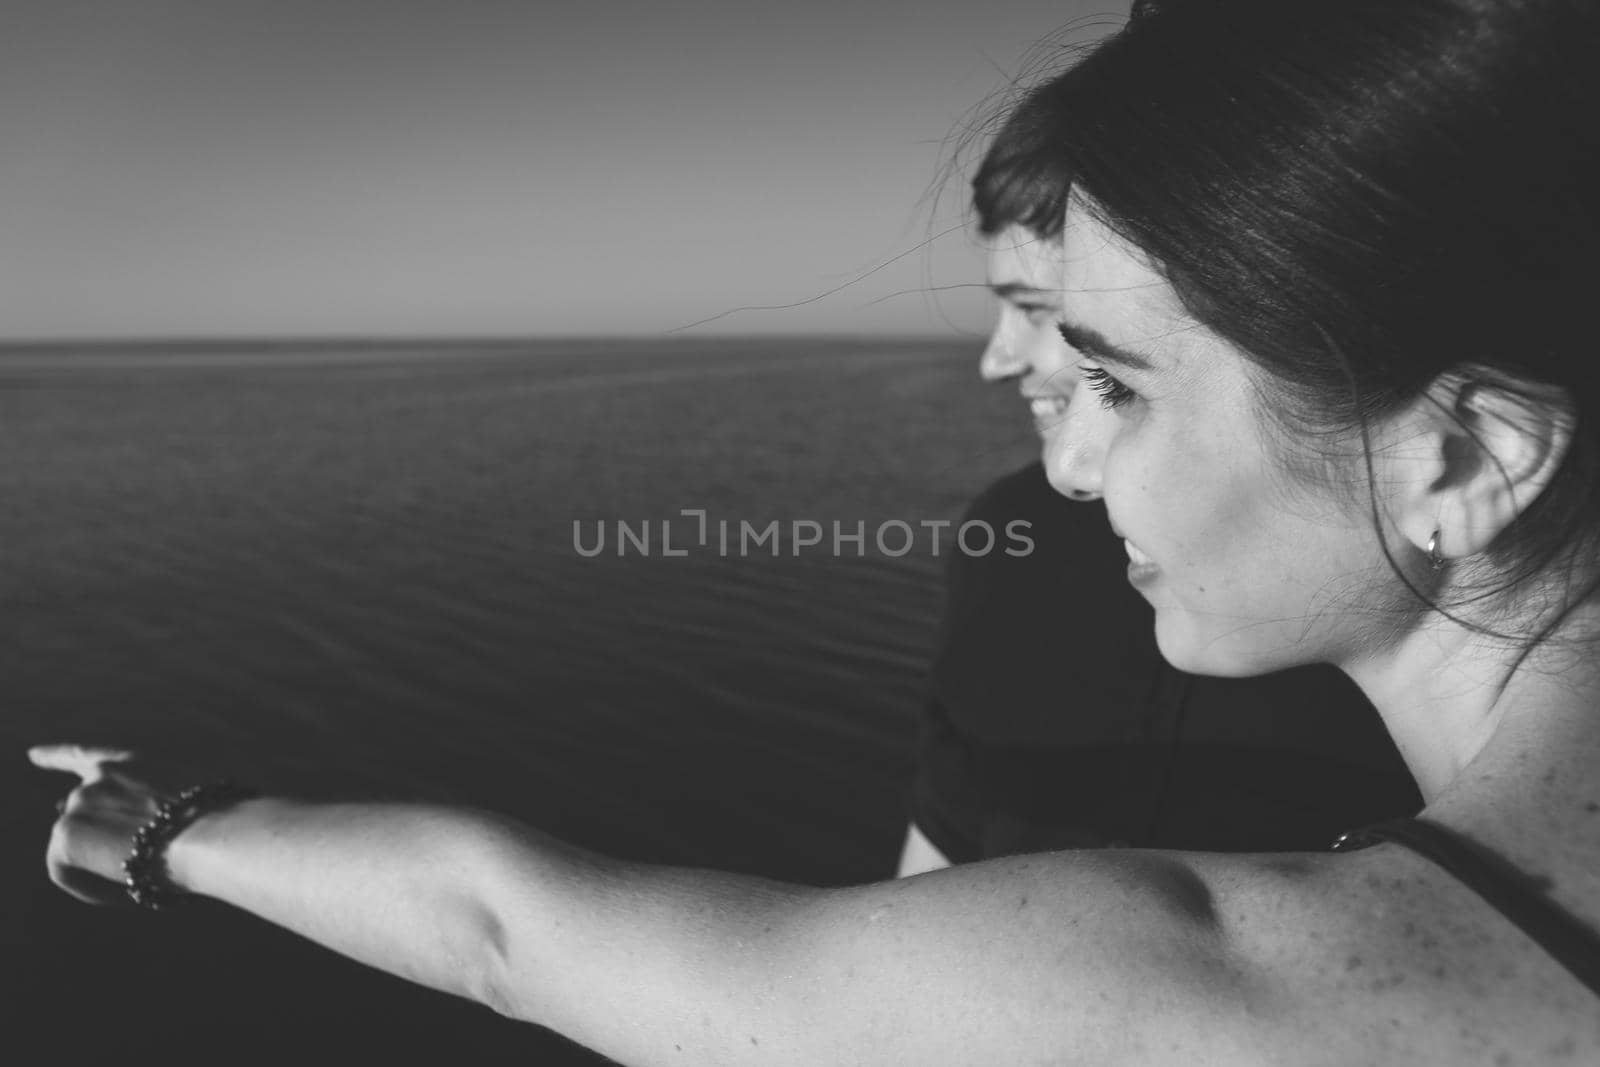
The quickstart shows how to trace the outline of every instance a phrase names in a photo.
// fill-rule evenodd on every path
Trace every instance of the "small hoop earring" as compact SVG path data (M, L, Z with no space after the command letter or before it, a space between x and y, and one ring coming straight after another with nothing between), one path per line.
M1441 529L1436 527L1429 539L1426 551L1431 569L1435 571L1441 570L1447 561L1439 552L1439 542L1441 534Z

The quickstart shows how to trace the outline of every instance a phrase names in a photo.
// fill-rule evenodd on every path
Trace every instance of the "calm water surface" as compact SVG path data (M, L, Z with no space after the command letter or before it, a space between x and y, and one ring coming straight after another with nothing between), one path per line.
M46 884L38 861L60 782L28 769L23 748L45 739L104 740L161 752L183 768L222 769L278 789L434 799L493 807L584 843L638 859L718 866L825 884L886 875L903 827L899 790L940 599L938 559L926 530L903 558L880 554L870 536L880 522L952 519L986 482L1026 461L1036 449L1015 394L976 381L976 343L760 341L0 351L0 591L8 630L0 670L0 736L12 760L3 813L10 1028L75 1032L74 1063L144 1046L176 1062L229 1062L216 1041L275 1058L346 1047L395 1063L464 1055L458 1062L591 1062L552 1037L346 964L221 908L155 919L79 907ZM716 520L785 523L781 556L717 552ZM866 523L867 546L791 548L791 521ZM653 526L652 552L617 555L616 521ZM574 550L574 521L588 546L604 523L608 550L591 559ZM707 511L713 543L699 548L687 508ZM661 555L662 520L686 556ZM174 994L195 1010L151 1010Z

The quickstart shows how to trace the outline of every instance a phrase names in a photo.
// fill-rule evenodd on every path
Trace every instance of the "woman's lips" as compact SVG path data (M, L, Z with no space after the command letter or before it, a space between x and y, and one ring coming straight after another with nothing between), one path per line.
M1153 579L1159 573L1159 569L1152 559L1144 553L1130 541L1124 539L1124 545L1129 558L1127 572L1128 580L1134 584L1143 584Z

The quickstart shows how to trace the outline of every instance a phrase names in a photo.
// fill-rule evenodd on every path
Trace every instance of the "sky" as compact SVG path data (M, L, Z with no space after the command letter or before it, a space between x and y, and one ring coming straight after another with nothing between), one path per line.
M961 132L1048 38L1079 42L1121 24L1126 0L657 0L0 0L0 339L343 336L389 337L766 333L946 333L986 328L981 256L964 223L964 178L930 196ZM794 309L734 310L804 302Z

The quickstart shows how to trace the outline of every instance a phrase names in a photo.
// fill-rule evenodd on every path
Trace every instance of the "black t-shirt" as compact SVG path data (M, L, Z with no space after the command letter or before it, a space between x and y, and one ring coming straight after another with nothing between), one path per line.
M1070 502L1051 489L1038 463L998 481L979 497L966 514L1002 531L1013 520L1027 520L1034 550L1027 555L950 556L945 617L918 743L917 773L911 796L912 818L941 851L958 862L1017 852L1113 845L1231 851L1322 849L1344 827L1416 812L1421 799L1374 709L1342 673L1331 667L1307 667L1251 679L1208 678L1181 673L1162 661L1154 639L1152 609L1125 578L1126 556L1100 505Z

